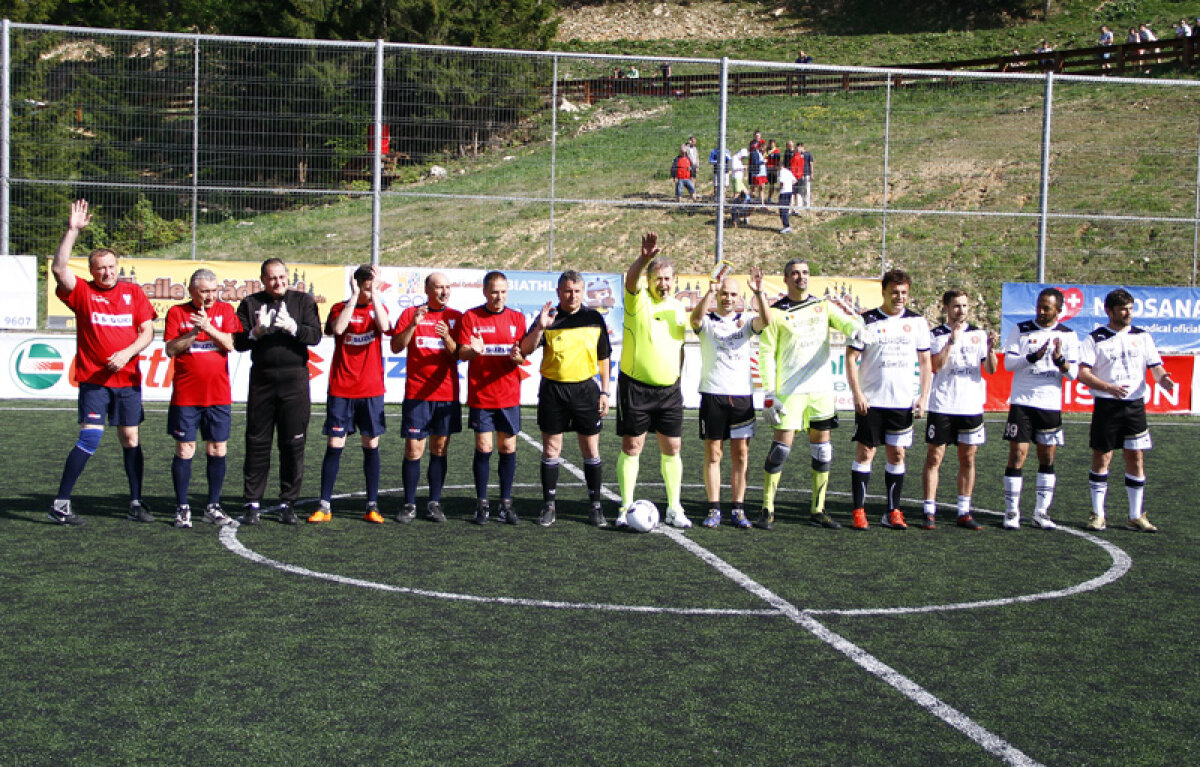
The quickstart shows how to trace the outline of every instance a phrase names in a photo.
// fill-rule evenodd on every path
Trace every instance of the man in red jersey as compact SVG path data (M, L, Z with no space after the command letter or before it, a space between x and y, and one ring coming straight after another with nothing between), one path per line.
M462 313L447 306L451 288L445 274L433 271L425 280L426 304L406 308L395 325L390 346L394 354L407 347L405 398L402 409L402 429L406 440L402 474L405 506L395 519L402 523L412 522L416 514L416 492L420 471L420 462L428 441L431 455L427 474L430 496L426 516L433 522L445 522L440 499L448 467L446 453L450 435L461 431L461 405L459 400L458 345L455 339Z
M177 441L172 465L172 478L176 497L175 528L191 528L192 520L188 496L197 431L206 443L208 494L203 520L212 524L229 525L234 521L220 507L220 496L226 472L226 455L231 423L231 387L227 361L234 348L233 336L241 327L232 306L217 299L218 285L216 275L209 269L197 269L189 279L190 301L170 307L166 315L164 337L167 355L173 359L173 386L167 421L167 432Z
M379 438L386 431L384 408L384 376L382 358L382 337L390 327L381 292L373 290L379 275L376 266L364 265L357 268L350 281L351 297L333 306L326 323L326 333L335 337L335 350L330 370L326 420L323 429L328 441L321 472L321 491L318 509L309 516L308 523L330 522L332 493L346 439L357 430L361 433L367 499L365 520L377 524L385 522L378 510L378 495L380 476Z
M469 361L467 375L468 387L467 402L469 409L468 426L475 431L475 449L473 471L477 500L474 522L481 525L486 524L491 514L487 494L494 433L498 434L499 456L497 465L500 481L500 520L515 525L520 521L512 505L512 491L516 462L516 435L520 430L520 394L521 382L519 367L524 358L520 353L519 342L525 333L525 318L521 312L506 307L508 280L502 272L492 271L485 275L483 283L484 304L467 311L463 316L457 339L460 359Z
M70 496L75 483L98 446L106 423L116 426L124 454L124 466L131 493L129 519L141 522L154 522L151 512L141 499L144 459L139 440L139 425L144 418L141 396L141 375L136 358L153 340L152 322L157 315L141 288L130 282L119 282L116 253L108 249L97 249L87 257L92 281L78 280L67 264L79 232L90 223L87 200L78 200L71 205L68 228L52 261L51 271L57 283L56 294L75 314L77 339L75 376L79 386L78 412L81 429L77 443L67 457L60 484L49 513L51 520L66 525L81 525L86 522L71 511Z

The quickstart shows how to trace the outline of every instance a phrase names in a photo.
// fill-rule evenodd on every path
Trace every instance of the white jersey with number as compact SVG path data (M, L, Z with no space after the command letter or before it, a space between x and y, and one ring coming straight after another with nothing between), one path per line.
M1094 330L1085 338L1080 355L1080 367L1090 367L1093 374L1103 380L1113 384L1127 387L1126 401L1144 400L1148 392L1146 381L1146 371L1163 363L1151 334L1143 329L1131 326L1120 331L1115 331L1105 325ZM1093 397L1116 399L1113 395L1093 389Z
M973 324L968 324L965 330L960 333L956 342L950 346L949 356L945 363L933 376L928 408L930 412L952 415L977 415L983 413L986 397L986 385L982 373L983 364L988 358L987 333ZM930 354L936 357L949 345L953 331L946 323L931 330Z
M931 343L929 326L924 317L908 308L893 317L876 308L863 313L864 327L849 340L848 346L861 352L859 371L862 392L871 407L904 409L913 407L917 396L918 380L916 374L919 352L929 352Z
M1075 375L1062 373L1053 361L1053 341L1059 338L1061 345L1061 354L1067 360L1070 370L1076 370L1079 360L1079 344L1075 333L1066 326L1060 323L1050 328L1043 328L1034 320L1028 320L1018 324L1010 334L1004 346L1005 368L1013 373L1010 400L1010 404L1033 407L1045 410L1062 410L1062 380ZM1032 363L1028 361L1028 355L1043 347L1048 341L1052 345L1040 359Z
M757 315L752 312L733 312L723 317L713 311L703 317L697 334L700 340L701 358L701 377L699 392L707 394L719 394L735 396L748 396L753 394L752 361L754 351L753 336L753 321Z

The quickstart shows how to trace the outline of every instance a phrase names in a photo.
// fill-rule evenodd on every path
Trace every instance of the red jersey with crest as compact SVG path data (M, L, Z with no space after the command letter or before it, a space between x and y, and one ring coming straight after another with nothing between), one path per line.
M330 369L329 395L346 398L366 398L382 396L385 390L382 356L382 334L376 326L374 305L353 305L350 322L344 334L334 337L335 349ZM332 334L334 323L348 303L344 301L333 306L326 323L326 332Z
M448 307L437 310L430 309L420 321L407 347L405 398L422 401L450 402L459 400L458 358L447 351L444 341L435 333L437 322L446 322L451 338L456 338L463 313ZM409 307L403 311L396 325L397 332L408 328L418 307Z
M228 353L214 341L208 333L200 330L188 351L173 358L173 384L171 405L205 407L215 405L229 405L232 401L230 380L227 366ZM165 318L164 341L169 342L190 332L193 328L189 318L197 311L191 301L170 307ZM210 322L217 330L231 334L241 331L241 326L233 306L217 300L207 311Z
M464 313L456 340L461 345L469 345L472 336L477 334L483 339L484 353L469 360L467 375L468 388L467 403L470 407L492 409L512 407L520 405L520 366L510 358L511 347L525 335L525 318L521 312L508 308L494 314L484 306L479 306Z
M74 289L68 292L58 287L55 295L75 313L77 337L76 370L76 381L111 387L141 387L141 375L136 356L117 372L110 372L106 367L108 358L113 354L131 345L137 338L140 326L146 321L157 318L157 314L139 285L129 282L119 282L110 289L98 288L94 282L76 279Z

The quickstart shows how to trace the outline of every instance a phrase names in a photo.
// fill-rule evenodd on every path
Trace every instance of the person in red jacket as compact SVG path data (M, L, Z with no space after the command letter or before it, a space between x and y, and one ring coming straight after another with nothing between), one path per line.
M675 181L675 193L677 202L682 202L682 192L686 189L689 193L691 200L695 201L696 197L694 181L695 170L686 150L681 147L678 155L672 166L672 177Z

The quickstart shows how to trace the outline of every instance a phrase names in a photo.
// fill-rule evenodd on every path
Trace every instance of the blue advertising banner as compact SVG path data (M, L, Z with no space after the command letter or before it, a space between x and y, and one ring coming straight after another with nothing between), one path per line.
M1039 292L1048 287L1058 288L1064 295L1064 305L1060 320L1082 337L1097 327L1109 322L1103 306L1105 297L1110 291L1123 287L1134 297L1134 324L1150 332L1159 351L1163 353L1200 353L1200 289L1164 287L1066 284L1004 283L1002 291L1002 340L1006 339L1017 323L1034 317L1036 298Z

